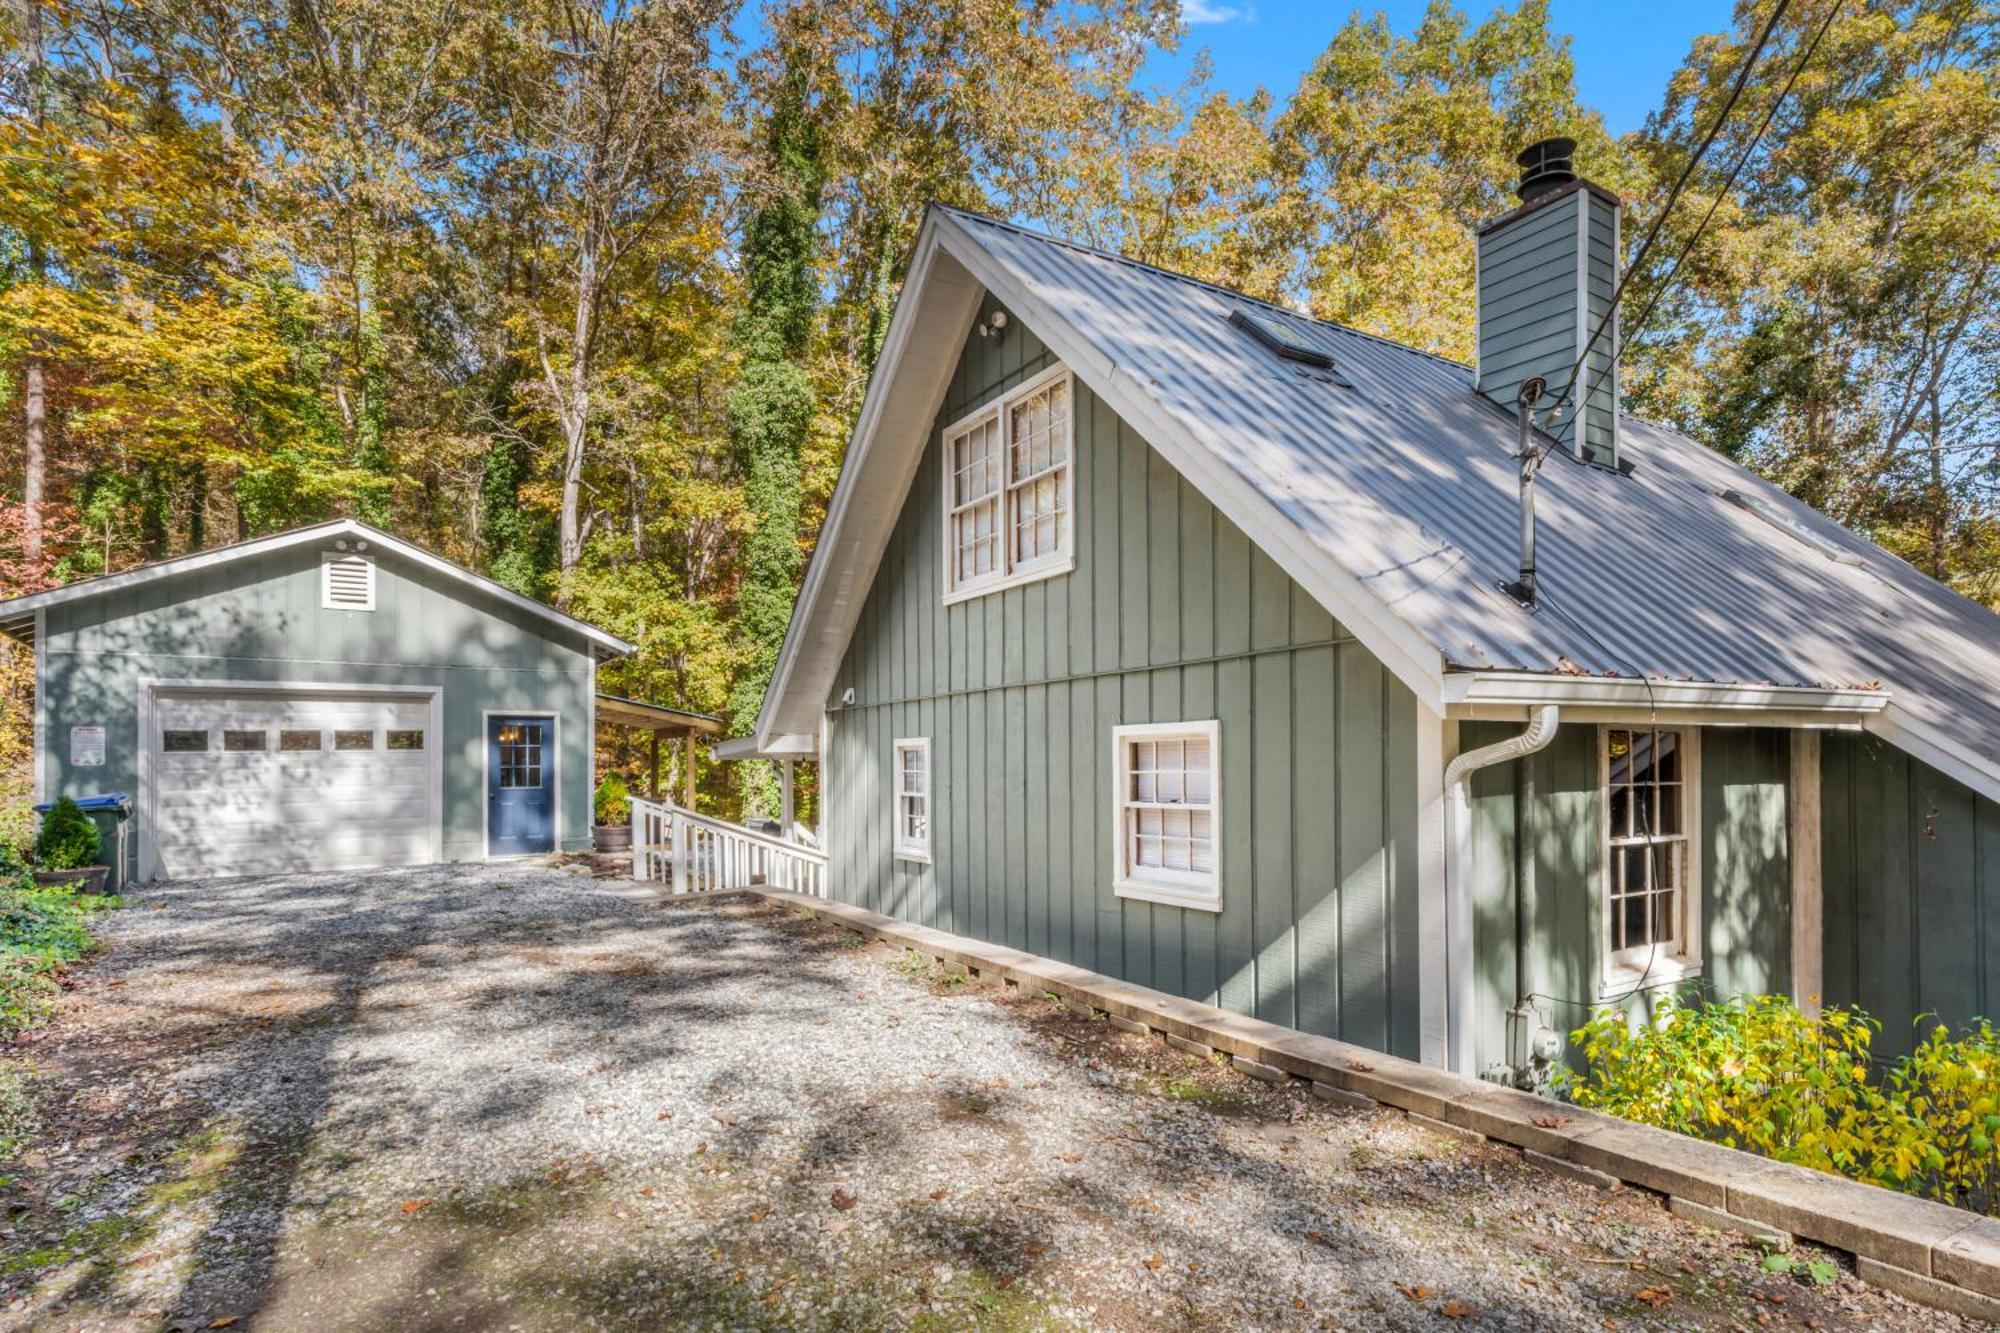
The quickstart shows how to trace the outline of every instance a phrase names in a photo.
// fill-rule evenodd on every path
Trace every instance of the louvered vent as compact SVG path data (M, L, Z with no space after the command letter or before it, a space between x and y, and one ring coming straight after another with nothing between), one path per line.
M375 609L375 566L372 557L356 554L330 554L322 556L322 603L324 608L371 611Z

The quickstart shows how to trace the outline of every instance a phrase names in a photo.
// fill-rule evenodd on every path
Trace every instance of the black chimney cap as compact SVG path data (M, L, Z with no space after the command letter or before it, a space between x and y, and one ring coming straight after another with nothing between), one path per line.
M1516 193L1523 203L1529 202L1577 179L1571 163L1576 144L1571 138L1553 137L1532 144L1517 155L1517 162L1523 169Z

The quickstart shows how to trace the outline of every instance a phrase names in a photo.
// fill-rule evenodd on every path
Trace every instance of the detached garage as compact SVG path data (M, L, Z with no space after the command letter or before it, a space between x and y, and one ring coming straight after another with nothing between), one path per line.
M632 650L624 641L373 528L343 519L0 602L0 631L33 644L36 657L35 782L37 800L123 790L135 797L129 873L140 880L365 868L585 849L590 840L594 679L598 662Z

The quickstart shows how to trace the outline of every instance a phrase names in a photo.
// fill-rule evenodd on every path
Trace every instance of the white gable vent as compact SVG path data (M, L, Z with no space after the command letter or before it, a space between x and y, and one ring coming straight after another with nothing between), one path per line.
M327 609L373 611L375 607L375 565L372 557L351 553L327 553L322 556L322 606Z

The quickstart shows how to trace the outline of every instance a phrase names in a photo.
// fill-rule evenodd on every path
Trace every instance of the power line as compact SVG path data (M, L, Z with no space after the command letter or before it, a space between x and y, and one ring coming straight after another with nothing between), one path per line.
M1824 21L1792 70L1785 84L1767 110L1763 119L1720 190L1716 192L1707 211L1674 260L1666 274L1637 318L1626 331L1626 338L1635 337L1669 289L1724 198L1733 190L1740 175L1751 159L1780 107L1788 97L1804 69L1811 60L1842 8L1843 0L1834 0Z
M1777 24L1788 8L1789 0L1777 0L1771 14L1739 71L1726 101L1675 183L1634 259L1615 287L1606 313L1597 325L1574 365L1562 390L1546 410L1553 416L1567 403L1589 355L1615 316L1623 292L1655 243L1680 194L1733 111Z

